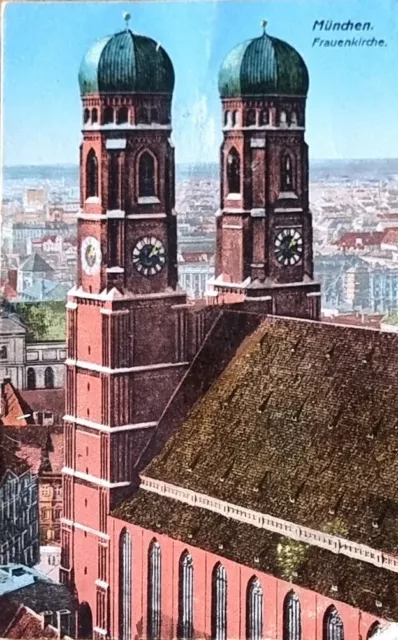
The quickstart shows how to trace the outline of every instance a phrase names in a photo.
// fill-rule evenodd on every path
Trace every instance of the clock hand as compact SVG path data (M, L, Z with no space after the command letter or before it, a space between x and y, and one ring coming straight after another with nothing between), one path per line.
M153 257L153 256L157 255L158 251L159 250L155 247L153 247L151 252L149 256L149 257Z

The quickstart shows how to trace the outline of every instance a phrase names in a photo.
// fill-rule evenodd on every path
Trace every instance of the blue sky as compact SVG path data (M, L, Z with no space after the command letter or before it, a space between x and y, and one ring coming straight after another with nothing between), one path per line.
M221 134L220 104L217 87L217 75L220 64L229 50L241 41L261 35L260 20L268 19L267 33L288 41L297 48L306 61L311 76L307 110L307 140L312 158L353 158L398 157L398 0L307 0L221 1L208 0L204 2L64 3L11 3L5 8L4 47L4 163L8 165L24 164L77 163L80 138L81 109L77 78L78 69L83 55L95 40L123 28L122 12L128 11L132 14L131 29L160 41L172 59L177 77L173 108L173 135L177 162L217 161ZM323 49L311 47L314 37L313 24L316 19L371 21L374 28L372 33L364 36L382 38L388 43L384 48ZM325 33L324 37L352 37L350 33L339 35Z

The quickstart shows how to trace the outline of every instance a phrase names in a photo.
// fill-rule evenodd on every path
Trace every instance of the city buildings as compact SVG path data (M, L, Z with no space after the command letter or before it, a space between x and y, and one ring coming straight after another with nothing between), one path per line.
M313 276L313 228L308 203L308 166L304 119L309 73L300 55L289 45L264 33L230 53L221 69L219 86L223 109L223 140L220 171L221 207L216 219L217 238L214 275L205 299L190 303L177 281L177 229L174 202L174 150L170 143L170 109L175 71L162 45L127 29L95 44L82 62L79 78L82 97L81 210L78 216L78 264L76 285L67 295L68 341L60 579L78 597L78 637L164 639L201 637L300 640L317 637L323 640L369 639L386 620L397 618L396 575L398 571L395 486L398 343L395 334L320 322L320 288ZM375 187L372 198L355 184L351 196L363 214L358 229L385 192ZM348 217L342 201L333 204L327 191L321 208L341 222L333 226L328 242L341 233ZM358 295L355 280L344 286L355 305ZM354 266L344 254L340 263L346 272Z

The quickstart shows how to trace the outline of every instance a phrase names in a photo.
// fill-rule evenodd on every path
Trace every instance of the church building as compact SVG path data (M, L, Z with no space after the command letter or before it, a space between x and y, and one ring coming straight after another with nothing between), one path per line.
M81 208L77 219L79 251L77 283L67 296L68 344L66 375L65 456L63 471L62 582L70 587L79 603L78 637L119 640L213 639L218 640L367 640L387 620L398 618L398 505L395 488L398 454L398 335L320 323L320 289L313 277L312 224L308 198L308 148L305 140L308 70L297 50L265 32L227 52L218 77L222 109L220 165L221 198L217 219L216 268L206 300L190 303L178 285L174 154L171 111L175 76L172 63L161 43L127 29L96 42L83 59L78 77L82 99Z

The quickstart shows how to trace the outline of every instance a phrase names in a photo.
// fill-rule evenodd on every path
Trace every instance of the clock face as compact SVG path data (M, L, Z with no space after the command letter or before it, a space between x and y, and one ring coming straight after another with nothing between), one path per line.
M87 236L83 241L81 247L81 258L83 269L87 275L93 275L99 271L101 265L102 257L101 248L98 239L92 236Z
M279 232L275 239L274 253L276 258L279 263L285 266L292 266L297 264L301 260L303 252L303 239L301 234L297 229L289 228Z
M162 242L154 236L150 237L145 237L139 240L133 250L132 257L134 265L138 272L145 276L153 276L160 272L164 267L166 260L165 248Z

